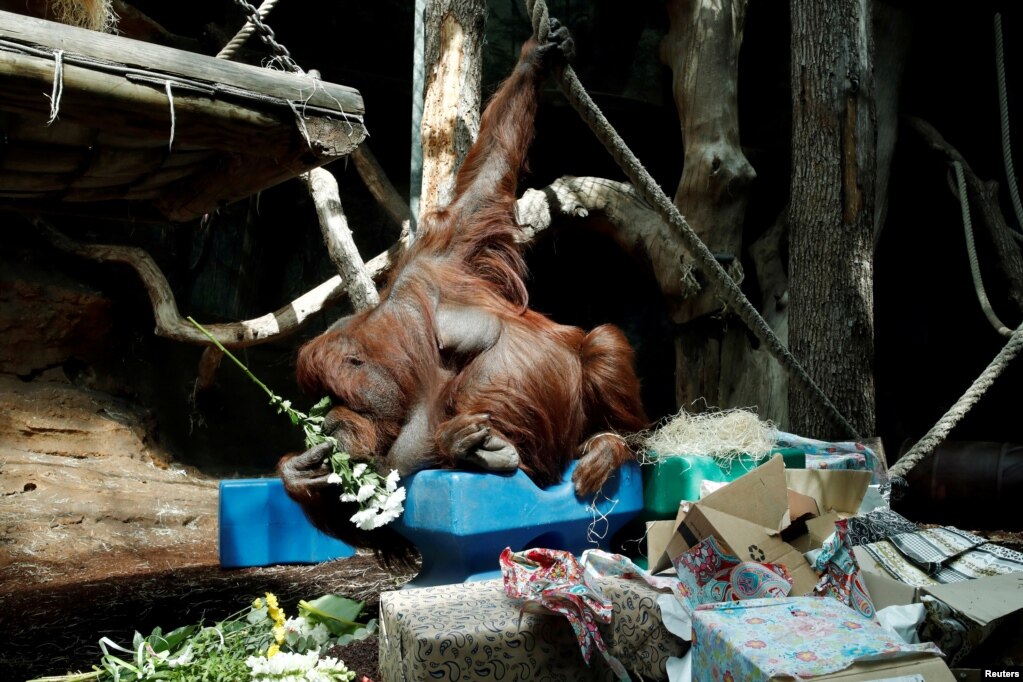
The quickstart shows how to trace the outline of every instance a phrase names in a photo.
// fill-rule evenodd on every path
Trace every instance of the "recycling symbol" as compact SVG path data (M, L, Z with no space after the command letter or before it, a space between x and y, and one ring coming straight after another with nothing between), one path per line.
M749 555L751 559L758 562L762 562L765 560L766 556L763 550L755 544L751 544L748 548Z

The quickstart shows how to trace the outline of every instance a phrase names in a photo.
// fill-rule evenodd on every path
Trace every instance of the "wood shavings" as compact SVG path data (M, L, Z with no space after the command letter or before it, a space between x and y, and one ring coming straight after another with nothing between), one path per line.
M742 454L748 454L756 458L763 458L774 448L776 440L776 427L769 421L763 421L750 409L731 409L688 414L683 407L679 413L663 422L653 430L637 435L637 442L654 457L676 454L694 454L711 456L723 460L730 460Z

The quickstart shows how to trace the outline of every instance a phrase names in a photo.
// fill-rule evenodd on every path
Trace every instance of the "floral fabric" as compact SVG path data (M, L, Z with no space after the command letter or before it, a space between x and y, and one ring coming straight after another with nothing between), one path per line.
M859 660L896 657L922 653L941 654L935 644L906 644L901 638L834 599L817 597L789 597L781 599L761 599L699 606L694 614L693 682L713 681L756 682L784 676L807 678L843 670Z
M776 445L779 447L800 449L806 454L806 469L856 469L873 471L873 483L881 483L887 481L888 477L883 465L872 449L861 443L855 442L825 442L778 431Z
M835 523L836 531L825 540L821 548L812 561L812 566L822 576L814 590L814 595L832 597L840 602L849 606L859 614L869 619L875 619L876 613L848 539L847 523L844 519Z
M579 643L584 660L589 664L594 648L599 651L620 680L629 681L629 675L619 661L609 653L598 629L598 623L610 623L612 616L612 604L604 596L596 582L588 578L586 571L577 559L568 551L536 548L514 553L507 547L499 557L506 595L524 600L565 616L569 621Z
M744 561L724 551L714 537L710 536L673 560L679 583L677 593L681 601L688 604L690 613L702 604L749 599L787 596L791 590L793 581L786 567L780 564Z

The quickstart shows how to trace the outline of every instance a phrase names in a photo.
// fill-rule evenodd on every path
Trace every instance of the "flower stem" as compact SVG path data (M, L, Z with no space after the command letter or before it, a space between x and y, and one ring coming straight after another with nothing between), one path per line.
M222 352L231 360L255 383L273 399L278 398L271 390L249 370L247 366L243 363L233 354L226 347L198 322L189 315L186 319L198 329L202 333Z

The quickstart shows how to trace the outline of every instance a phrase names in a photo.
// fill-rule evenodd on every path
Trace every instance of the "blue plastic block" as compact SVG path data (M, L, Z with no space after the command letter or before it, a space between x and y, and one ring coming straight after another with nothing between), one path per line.
M294 563L317 563L334 559L353 556L355 551L351 546L316 529L305 516L300 506L288 497L284 490L282 481L277 478L221 480L219 491L219 554L221 567L232 568Z
M576 465L573 461L561 482L546 489L538 488L521 470L511 475L445 470L425 470L401 481L408 491L404 514L395 524L395 530L413 543L422 554L422 570L409 586L418 587L492 578L500 575L498 559L501 552L508 546L514 551L535 547L567 550L577 555L586 549L598 547L606 549L615 532L640 511L643 505L642 480L638 463L628 463L607 482L597 500L596 513L589 508L591 500L576 497L571 477ZM588 541L588 531L597 513L597 521L594 529L602 538L595 544Z

